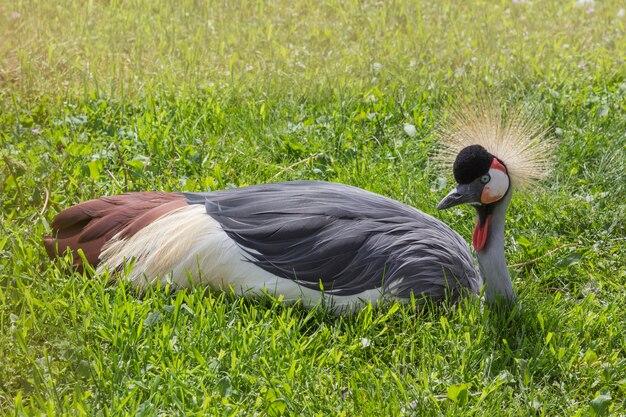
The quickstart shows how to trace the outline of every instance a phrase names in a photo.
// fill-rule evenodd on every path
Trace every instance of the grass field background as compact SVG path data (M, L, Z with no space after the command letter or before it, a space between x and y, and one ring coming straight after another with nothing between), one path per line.
M356 416L407 415L626 415L626 66L625 4L618 1L279 1L8 1L0 2L0 411L17 415L283 415ZM394 304L343 318L282 304L274 300L246 301L200 288L173 293L162 287L139 298L126 285L107 286L105 277L88 277L73 271L68 260L48 261L41 244L53 215L72 204L102 195L141 190L198 191L280 180L320 179L356 185L399 200L442 219L469 240L473 227L473 212L462 208L439 213L433 209L451 185L451 173L438 171L432 162L437 127L445 124L451 107L484 98L533 110L556 144L552 176L542 186L514 196L506 234L507 254L519 301L519 311L502 315L474 300L417 312L414 307Z

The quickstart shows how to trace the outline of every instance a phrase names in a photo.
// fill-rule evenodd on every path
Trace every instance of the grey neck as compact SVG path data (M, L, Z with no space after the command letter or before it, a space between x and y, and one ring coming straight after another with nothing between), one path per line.
M504 236L506 213L511 200L512 193L510 189L503 199L496 203L493 209L491 222L486 244L484 249L476 254L478 260L480 272L484 281L485 289L485 297L488 302L504 301L513 302L516 298L506 261L504 250Z

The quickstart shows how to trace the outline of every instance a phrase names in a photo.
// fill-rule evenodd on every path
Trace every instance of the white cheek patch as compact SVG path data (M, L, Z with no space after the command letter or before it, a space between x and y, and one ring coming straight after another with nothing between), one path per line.
M509 188L509 178L507 174L501 170L493 168L489 170L490 180L484 187L481 197L481 202L484 204L492 203L501 199L505 195Z

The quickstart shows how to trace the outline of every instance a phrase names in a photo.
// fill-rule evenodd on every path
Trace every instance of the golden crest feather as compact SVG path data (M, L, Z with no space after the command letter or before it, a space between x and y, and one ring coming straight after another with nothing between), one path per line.
M436 159L449 170L458 154L463 148L472 145L480 145L505 164L513 185L518 188L524 187L547 177L550 170L553 144L546 139L547 128L543 127L533 115L522 112L519 108L507 109L505 113L499 105L489 104L483 104L476 107L463 106L460 110L453 111L447 125L440 128L438 133L440 149Z

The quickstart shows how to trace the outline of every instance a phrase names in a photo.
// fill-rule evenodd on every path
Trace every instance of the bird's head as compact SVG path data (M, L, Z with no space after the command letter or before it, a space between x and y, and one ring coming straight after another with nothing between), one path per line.
M473 246L477 252L485 249L492 215L497 207L508 203L512 188L522 188L529 186L546 177L550 167L552 142L545 140L546 129L530 115L520 109L511 108L506 111L498 105L479 105L475 108L465 107L460 111L453 112L450 122L441 128L439 137L440 151L437 159L447 168L451 165L457 185L438 205L437 209L444 209L463 204L473 205L479 214L473 238Z
M450 208L462 204L473 205L477 210L478 218L473 237L473 245L476 251L481 251L486 244L493 208L509 191L511 187L511 181L504 163L480 145L471 145L462 149L458 154L453 165L454 177L458 184L437 206L438 210Z

